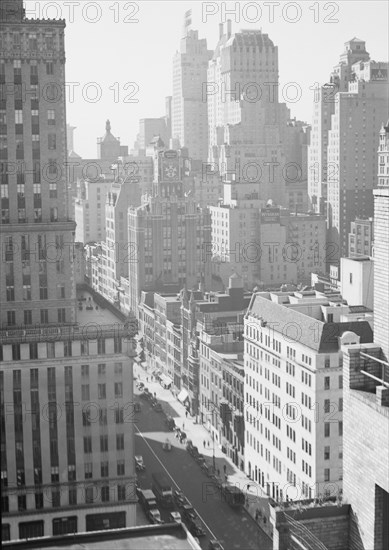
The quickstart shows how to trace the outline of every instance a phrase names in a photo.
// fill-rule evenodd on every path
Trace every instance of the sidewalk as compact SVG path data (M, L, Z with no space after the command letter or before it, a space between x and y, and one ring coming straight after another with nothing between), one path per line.
M238 486L246 496L246 510L255 520L257 515L257 523L269 536L270 521L266 520L268 505L266 506L268 500L261 487L256 483L247 477L245 473L238 469L234 463L223 453L216 442L214 448L211 435L201 423L196 423L194 417L192 418L189 413L186 418L186 408L177 399L170 390L163 388L155 378L151 382L151 374L147 372L139 363L134 363L134 375L138 380L143 382L152 394L156 394L157 398L162 401L163 409L174 418L176 425L187 434L187 439L191 440L193 443L204 456L208 465L213 465L213 451L215 458L215 468L220 471L220 477L224 482L224 468L225 466L229 484ZM258 517L257 511L259 509L262 514Z

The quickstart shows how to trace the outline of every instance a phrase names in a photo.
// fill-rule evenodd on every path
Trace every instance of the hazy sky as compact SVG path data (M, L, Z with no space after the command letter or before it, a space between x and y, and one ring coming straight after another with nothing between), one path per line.
M301 89L302 96L297 102L288 104L293 116L311 123L313 92L309 89L315 82L324 83L343 50L345 42L354 37L364 40L372 59L379 61L388 61L388 1L346 0L334 2L319 1L275 2L273 18L267 2L138 1L134 2L107 0L96 2L86 0L72 1L29 1L25 2L28 17L64 17L67 22L65 39L67 59L66 69L67 91L67 122L77 127L75 134L75 150L84 158L96 158L96 139L104 134L106 118L110 118L113 134L121 139L122 144L132 146L138 130L139 118L164 116L164 97L172 94L172 58L179 45L182 34L184 14L187 10L192 9L192 28L198 29L200 38L207 38L208 48L213 50L217 44L219 23L232 19L232 31L243 29L262 29L278 47L279 57L280 93L286 83L295 81ZM234 13L225 13L238 7Z

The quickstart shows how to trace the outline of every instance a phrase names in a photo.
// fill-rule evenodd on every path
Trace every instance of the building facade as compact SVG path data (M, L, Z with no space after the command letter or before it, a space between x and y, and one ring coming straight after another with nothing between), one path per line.
M351 229L349 234L348 249L350 257L357 256L372 256L373 238L373 233L374 225L373 218L365 219L357 219L351 223Z
M136 325L125 326L124 317L101 315L91 298L86 309L81 298L77 309L74 260L79 248L74 242L75 223L71 220L65 163L67 158L65 99L53 101L57 89L65 86L64 20L25 19L22 1L1 2L2 45L5 55L0 64L1 81L13 83L15 94L1 100L1 188L2 212L1 245L5 275L2 279L0 293L1 315L0 348L1 470L2 540L27 539L48 535L134 525L136 501L133 456L133 424L128 421L128 406L132 401L132 364L135 353L131 340L136 332ZM17 166L16 173L9 173L9 164ZM23 98L23 89L29 89L29 95ZM76 270L83 270L77 259Z
M348 321L349 306L343 305L341 296L309 291L292 293L282 292L254 294L245 318L245 353L244 357L245 381L245 468L248 476L261 485L266 494L276 500L297 500L327 495L335 496L341 493L342 487L343 404L342 397L342 365L341 342L372 342L372 329L367 321Z
M130 307L137 312L141 290L163 290L164 285L177 285L179 289L185 286L189 288L198 287L199 282L203 281L206 287L210 288L210 279L211 267L210 262L204 262L202 254L203 245L210 242L210 219L208 210L199 208L194 199L183 194L182 186L183 163L178 151L172 150L157 149L155 153L155 164L153 190L151 196L144 197L141 207L130 209L128 215L128 242L135 246L138 261L129 262L129 278L131 287L130 298Z
M203 97L205 85L207 81L207 71L208 63L213 53L207 49L207 40L198 38L198 31L192 30L186 25L185 34L180 43L180 51L176 52L173 62L173 85L172 108L172 138L178 140L181 147L188 147L189 157L206 162L208 155L208 125L207 104Z

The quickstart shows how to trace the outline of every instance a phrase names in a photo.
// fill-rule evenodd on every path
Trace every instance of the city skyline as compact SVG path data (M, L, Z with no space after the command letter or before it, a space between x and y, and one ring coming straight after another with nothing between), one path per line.
M98 11L89 1L87 11L76 1L73 8L65 2L38 2L26 1L26 16L66 17L65 37L67 52L67 123L77 126L74 139L76 152L84 158L96 158L96 139L103 135L106 117L111 120L113 136L121 138L121 143L132 147L138 131L140 118L161 117L165 115L165 96L173 94L173 56L178 51L183 32L184 14L191 9L192 29L198 30L200 38L206 38L208 49L213 50L217 43L220 23L230 18L232 22L232 33L245 29L262 29L279 49L280 102L284 101L281 92L286 83L297 82L302 92L301 99L295 103L287 103L293 117L311 124L313 111L314 87L316 81L320 85L328 80L334 64L343 51L345 42L356 36L364 41L372 59L383 62L387 56L387 30L388 8L386 2L329 2L334 8L317 12L313 2L302 2L301 7L301 20L295 23L283 21L282 12L288 2L282 2L274 10L274 23L270 22L269 8L258 2L263 14L257 23L249 23L258 15L244 7L254 3L240 3L240 12L235 14L224 13L222 3L228 11L234 8L234 3L197 2L167 2L162 5L155 2L104 2ZM292 7L287 9L286 15L291 21L295 16ZM101 99L93 103L86 100L86 93L92 102L101 91ZM138 23L123 23L126 17L128 21L139 19ZM295 30L292 45L290 29ZM98 88L87 85L92 82L98 83ZM138 103L123 103L129 101L138 99ZM311 39L313 44L306 47ZM87 32L88 40L83 40Z

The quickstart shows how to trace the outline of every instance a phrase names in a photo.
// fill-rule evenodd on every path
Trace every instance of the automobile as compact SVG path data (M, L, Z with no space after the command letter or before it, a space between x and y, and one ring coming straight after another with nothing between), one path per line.
M198 462L201 466L204 462L205 464L205 459L204 455L203 455L199 453L195 457L196 462Z
M156 412L162 412L162 407L161 403L158 402L154 404L153 407Z
M158 404L158 400L153 396L152 397L151 395L150 400L152 407L154 407Z
M166 439L164 443L162 445L163 450L170 451L172 447L170 442L169 439Z
M176 523L180 524L182 521L180 512L174 511L170 513L169 518L170 521Z
M211 550L224 550L220 540L213 539L215 540L210 540L208 549Z
M201 536L205 536L205 532L204 530L197 519L191 519L188 523L188 528L190 532L192 535L197 537Z
M143 390L144 386L145 387L143 382L138 382L137 385L138 389Z
M181 490L175 490L173 494L173 497L175 501L178 505L186 503L185 502L186 498Z
M135 402L134 405L134 412L141 412L141 404L139 402Z
M191 507L192 508L190 501L184 496L178 501L177 502L178 507L183 511L184 507L187 506Z
M161 518L160 512L159 510L154 508L155 509L150 509L147 513L147 517L152 524L160 524L164 523Z
M135 455L134 460L135 458L135 467L136 471L141 471L145 470L145 465L143 460L143 456L139 455Z
M189 521L192 520L196 520L197 518L196 512L194 510L191 504L187 504L189 505L184 505L182 508L182 514L184 519Z

